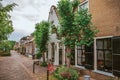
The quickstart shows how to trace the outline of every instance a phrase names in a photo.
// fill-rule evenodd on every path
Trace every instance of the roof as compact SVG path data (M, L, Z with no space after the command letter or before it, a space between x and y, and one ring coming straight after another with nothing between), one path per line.
M48 21L50 17L50 11L51 13L52 9L54 10L57 16L58 19L58 21L60 17L58 13L57 9L55 5L52 5L49 12Z

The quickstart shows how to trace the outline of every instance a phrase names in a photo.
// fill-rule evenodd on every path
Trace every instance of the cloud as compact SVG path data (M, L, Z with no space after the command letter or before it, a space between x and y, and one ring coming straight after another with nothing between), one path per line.
M32 33L34 31L35 23L32 22L26 18L22 16L17 16L15 21L14 19L13 22L14 25L13 25L15 29L18 29L26 31L28 33ZM17 20L17 21L16 22L16 20Z
M25 32L30 34L31 33L35 30L35 24L42 21L43 20L47 20L48 18L49 12L51 5L56 5L58 0L3 0L4 5L9 4L14 3L18 4L18 7L17 5L11 13L10 13L12 21L13 21L13 24L15 31L21 30L20 31L25 31ZM16 33L17 35L17 32L13 32L15 33L14 34ZM21 32L18 32L19 33Z
M23 30L15 30L9 37L8 39L11 40L19 41L21 37L28 35L28 33L27 33Z

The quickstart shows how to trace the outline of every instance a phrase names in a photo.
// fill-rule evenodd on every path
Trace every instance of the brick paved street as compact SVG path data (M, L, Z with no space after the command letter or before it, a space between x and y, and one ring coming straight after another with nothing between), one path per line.
M38 66L35 66L36 70L35 69L35 74L32 73L32 69L33 63L32 59L21 55L13 51L12 54L12 56L10 57L0 57L0 80L46 80L46 68Z
M11 52L12 56L8 57L0 57L0 80L46 80L46 76L47 68L38 66L39 65L35 65L35 72L33 75L33 69L32 71L33 67L33 61L32 59L19 54L14 51ZM83 77L80 77L79 80L83 80ZM89 79L92 80L94 79Z

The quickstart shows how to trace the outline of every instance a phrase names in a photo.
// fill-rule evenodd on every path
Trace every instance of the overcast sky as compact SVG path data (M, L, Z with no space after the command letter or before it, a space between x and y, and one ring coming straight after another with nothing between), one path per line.
M28 35L34 31L35 25L36 23L41 21L43 20L47 20L48 18L48 16L51 5L57 5L57 2L60 0L4 0L2 1L4 5L8 4L9 3L13 3L13 2L17 4L18 4L10 14L12 16L11 18L13 22L13 26L15 30L11 35L9 39L12 40L20 41L18 40L23 36Z

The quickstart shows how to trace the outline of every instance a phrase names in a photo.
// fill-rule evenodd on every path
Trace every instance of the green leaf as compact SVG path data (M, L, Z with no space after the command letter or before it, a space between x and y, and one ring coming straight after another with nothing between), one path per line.
M49 39L49 28L50 24L46 21L42 21L42 22L36 24L34 35L35 37L35 41L37 45L37 47L39 51L38 55L39 54L42 53L42 54L47 51L47 47L46 46Z

